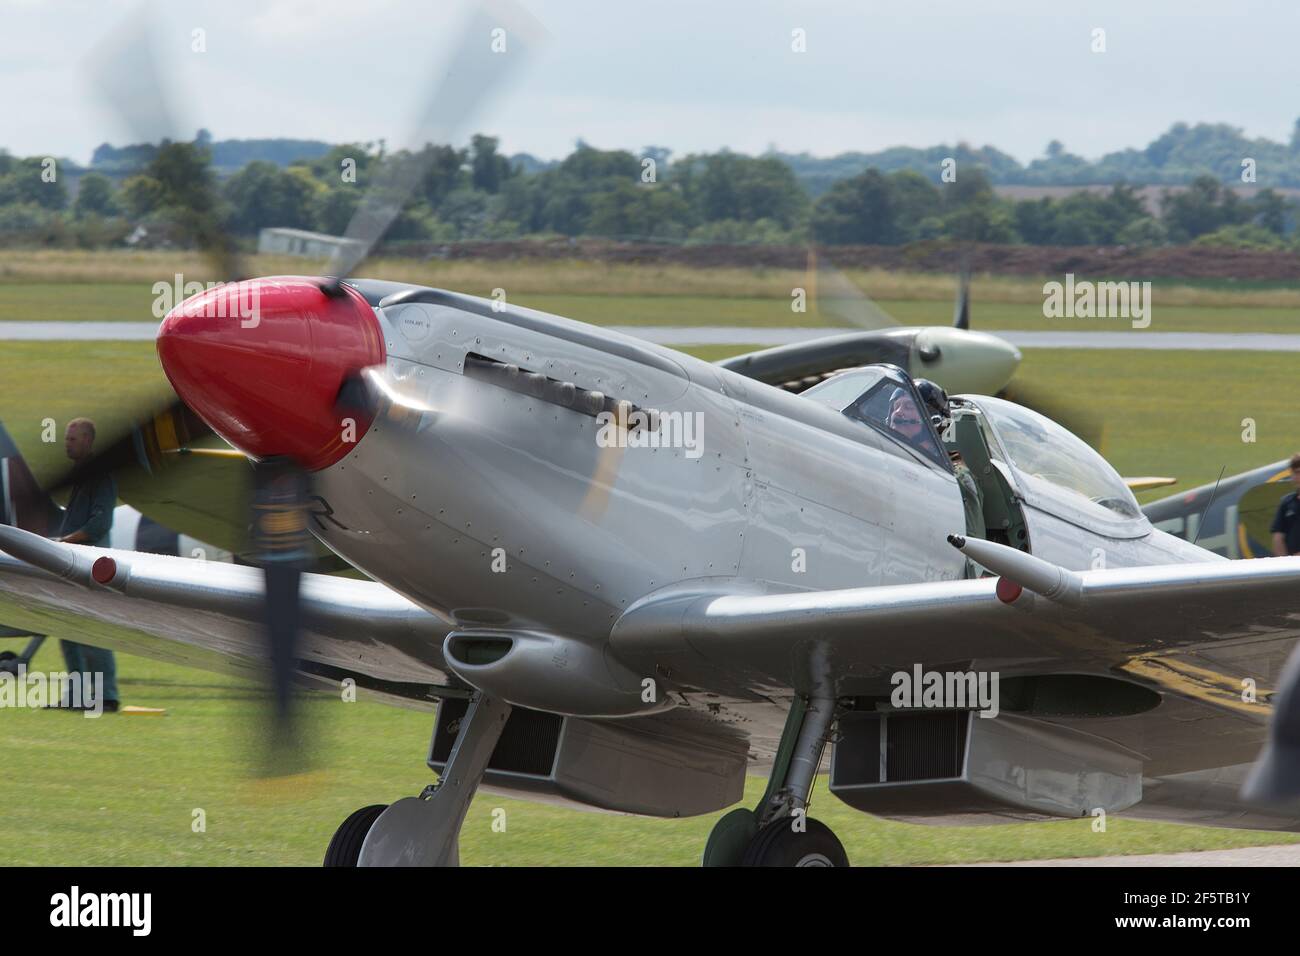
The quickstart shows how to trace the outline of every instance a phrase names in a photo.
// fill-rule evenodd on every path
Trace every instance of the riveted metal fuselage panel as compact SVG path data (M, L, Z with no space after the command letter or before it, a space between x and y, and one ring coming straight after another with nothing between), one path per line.
M944 534L963 528L960 495L950 475L917 462L865 427L818 405L671 351L558 317L443 292L414 289L386 296L377 311L386 332L389 373L401 394L429 412L380 417L344 461L318 475L316 485L332 515L317 531L325 542L349 561L410 597L468 626L529 627L600 641L629 604L657 590L713 579L760 581L786 589L819 589L959 577L961 556L942 543ZM672 416L694 445L602 447L597 418L463 373L472 354Z

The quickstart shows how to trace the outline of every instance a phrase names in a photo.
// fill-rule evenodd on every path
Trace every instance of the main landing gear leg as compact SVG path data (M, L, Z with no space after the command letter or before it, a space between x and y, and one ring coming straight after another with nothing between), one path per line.
M362 837L354 866L458 866L458 835L473 796L511 711L510 705L480 691L471 700L439 782L427 788L419 797L406 797L385 808L371 807L357 811L340 827L326 855L326 865L349 865L341 849L336 855L336 843L356 843L358 835ZM338 862L331 862L332 853Z
M816 774L835 717L836 703L832 697L814 696L796 698L789 713L763 799L755 810L739 809L722 816L711 834L704 855L704 866L849 866L847 855L839 841L825 824L805 816Z

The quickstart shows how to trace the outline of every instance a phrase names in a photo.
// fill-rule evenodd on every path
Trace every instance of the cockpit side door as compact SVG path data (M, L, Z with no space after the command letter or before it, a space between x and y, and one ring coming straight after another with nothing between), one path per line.
M942 434L947 448L956 452L969 472L974 485L974 502L967 505L979 512L975 517L968 516L967 531L995 542L1027 551L1032 551L1028 531L1013 473L1003 460L1005 456L987 429L981 413L972 405L957 401L952 403L950 424Z

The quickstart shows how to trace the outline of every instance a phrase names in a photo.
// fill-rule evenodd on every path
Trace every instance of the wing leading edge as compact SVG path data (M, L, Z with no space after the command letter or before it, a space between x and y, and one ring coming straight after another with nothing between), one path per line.
M1002 684L1001 705L1013 722L1023 718L1081 733L1140 759L1144 777L1152 780L1252 763L1277 729L1288 693L1283 668L1300 635L1299 557L1245 562L1226 561L1072 572L990 542L962 542L977 561L1003 577L815 592L775 593L756 587L747 593L684 592L655 594L629 609L617 623L611 640L625 665L669 677L686 697L706 701L713 695L761 701L792 690L798 695L847 698L852 710L888 710L895 679L900 673L985 674ZM1168 791L1174 817L1206 808ZM1219 825L1252 825L1239 800ZM1287 812L1267 825L1294 829L1300 814ZM1068 701L1050 694L1068 686Z
M1198 657L1210 669L1257 660L1259 644L1273 645L1272 659L1300 635L1300 612L1295 597L1300 578L1300 557L1248 562L1226 561L1071 572L1032 558L1032 565L1016 561L1030 556L996 544L971 541L972 557L1004 577L828 591L767 593L757 588L749 593L683 592L655 595L630 608L616 624L612 642L620 657L643 666L668 665L676 678L716 691L737 692L774 683L806 694L826 679L838 685L877 678L902 666L980 660L1026 671L1046 668L1109 671L1155 667L1152 662L1172 656ZM723 671L735 673L730 686L715 686Z
M18 529L0 526L0 600L0 621L54 636L73 638L94 634L94 643L210 669L261 672L266 652L262 626L262 573L256 568L202 560L55 543ZM442 685L448 681L440 650L450 625L380 583L309 573L303 576L302 593L305 629L301 651L308 670L318 674L364 677L391 684Z

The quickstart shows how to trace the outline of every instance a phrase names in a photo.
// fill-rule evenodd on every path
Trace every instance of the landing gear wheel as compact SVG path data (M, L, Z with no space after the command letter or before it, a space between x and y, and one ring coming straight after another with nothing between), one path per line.
M371 805L357 810L347 817L337 829L330 842L323 861L323 867L356 867L365 838L380 814L387 809L387 805Z
M743 866L744 855L749 845L758 835L757 815L747 808L737 808L720 818L711 831L703 854L702 865L707 867Z
M842 844L829 828L818 820L808 818L804 820L805 828L800 832L793 830L791 819L781 818L765 826L750 843L743 858L742 866L784 867L815 866L830 867L846 867L850 865Z

